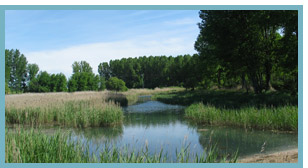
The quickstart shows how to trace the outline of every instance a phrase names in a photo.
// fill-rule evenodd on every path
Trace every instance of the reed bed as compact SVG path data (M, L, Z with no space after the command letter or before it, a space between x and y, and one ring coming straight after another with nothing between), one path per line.
M123 113L122 108L118 105L111 102L106 102L101 99L94 99L90 100L77 100L65 102L59 102L56 104L50 104L42 106L32 107L19 108L13 107L5 107L5 116L6 124L12 124L35 125L55 125L84 128L88 127L107 126L122 122L123 117Z
M163 149L153 154L150 154L146 146L138 151L126 148L124 149L111 146L106 147L100 151L99 157L93 154L90 154L87 143L80 143L80 141L72 140L69 134L64 134L59 131L52 136L44 134L39 131L32 129L30 131L22 130L10 131L6 130L5 143L5 162L8 163L94 163L98 162L105 163L157 163L174 162L185 163L190 162L201 163L205 163L228 162L233 163L237 161L237 153L231 156L224 155L224 156L219 155L215 145L211 147L202 154L200 155L197 154L193 155L190 154L189 146L183 147L177 152L176 150L176 160L169 159L169 155L163 153Z
M22 129L15 132L10 131L6 130L5 135L5 162L8 163L76 163L86 163L91 161L86 151L83 151L81 143L71 141L69 136L66 134L60 134L60 131L52 136L49 136L33 130L27 131Z
M185 89L181 87L167 87L165 88L146 89L130 89L126 92L121 93L127 98L128 104L129 105L133 104L138 101L138 97L142 95L153 95L163 93L167 94L171 92L177 92L184 91Z
M5 107L8 108L14 107L15 108L20 108L37 107L41 107L53 105L61 104L65 102L76 101L82 101L93 100L100 99L98 100L104 99L106 100L111 93L108 91L99 92L93 91L84 91L82 92L75 92L71 93L65 92L40 93L27 93L21 94L5 95Z
M213 124L222 125L229 125L238 126L246 128L269 129L277 130L290 131L297 131L298 127L298 107L289 105L282 106L276 107L267 107L265 106L260 108L252 107L245 107L238 109L232 109L218 108L214 106L210 105L204 105L202 102L197 104L193 104L185 109L185 113L186 117L190 118L199 123Z

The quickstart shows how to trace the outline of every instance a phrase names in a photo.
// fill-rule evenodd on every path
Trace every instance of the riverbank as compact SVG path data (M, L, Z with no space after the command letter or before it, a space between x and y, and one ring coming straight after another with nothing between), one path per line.
M74 127L82 128L89 127L111 126L122 122L123 118L123 110L120 106L125 106L136 103L140 95L151 95L161 93L178 92L183 90L183 88L177 87L169 87L167 88L143 89L130 89L126 92L115 92L106 90L100 92L90 91L67 93L68 92L34 93L29 93L10 95L5 95L5 116L6 124L37 125L50 125Z
M292 149L288 150L282 151L266 154L258 154L250 156L245 157L243 158L239 158L238 163L297 163L298 161L298 149Z
M262 107L258 108L254 107L245 107L238 109L217 108L213 106L209 105L204 105L202 102L197 104L193 104L185 109L185 116L201 124L216 125L227 125L240 127L245 128L253 128L263 130L265 129L270 130L293 131L297 131L298 127L298 110L297 106L290 106L268 107Z
M5 95L5 118L6 124L36 125L48 125L63 126L83 128L88 127L110 126L116 124L121 123L123 119L123 110L118 104L108 100L109 92L106 91L102 92L90 92L62 93L31 93L15 95Z
M298 97L287 93L273 91L259 94L255 94L251 92L247 93L242 91L226 90L210 90L199 89L192 91L180 90L176 90L167 92L163 92L154 94L152 98L159 101L169 104L174 104L188 106L192 104L201 102L204 104L209 104L218 108L231 108L233 109L245 107L257 107L257 108L266 106L269 107L274 107L290 105L291 106L297 106L298 102Z
M260 94L248 93L240 91L224 90L203 90L190 91L176 91L165 93L158 93L153 96L153 99L169 104L183 105L188 106L185 110L185 115L192 120L202 124L215 125L223 125L236 126L244 128L251 128L263 130L268 130L291 131L296 132L298 128L298 117L297 96L293 96L287 93L275 92L274 91Z

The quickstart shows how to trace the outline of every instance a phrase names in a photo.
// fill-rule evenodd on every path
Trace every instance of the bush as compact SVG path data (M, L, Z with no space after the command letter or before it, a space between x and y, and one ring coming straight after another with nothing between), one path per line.
M122 91L126 91L129 89L125 86L125 82L123 80L119 79L116 77L112 77L106 82L106 86L108 90Z

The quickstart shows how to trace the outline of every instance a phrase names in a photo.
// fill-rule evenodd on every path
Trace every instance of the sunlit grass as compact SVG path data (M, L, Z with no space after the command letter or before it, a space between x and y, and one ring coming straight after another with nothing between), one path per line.
M171 162L188 163L186 162L205 163L228 162L232 163L237 161L238 154L236 153L230 156L217 154L219 153L215 145L208 148L201 154L190 154L190 150L189 146L184 146L178 151L176 151L176 159L172 160L168 154L163 154L163 149L151 155L146 145L143 148L138 150L127 148L129 147L122 148L106 145L106 147L99 151L99 155L98 157L94 154L90 154L87 142L83 143L71 139L69 134L60 133L59 131L52 135L47 135L31 128L31 131L21 130L10 131L6 130L5 134L5 162L10 163L93 163L97 162L106 163L162 163Z
M238 109L232 109L218 108L211 105L205 105L202 103L198 103L190 106L185 109L185 113L186 117L190 118L199 123L213 124L222 125L232 125L247 128L269 129L278 130L296 131L298 128L298 106L288 106L290 105L275 107L263 107L259 108L253 107L245 107Z
M14 108L15 107L5 108L5 116L6 124L12 124L35 125L56 125L82 128L87 127L106 126L122 122L123 116L123 112L121 107L111 102L106 102L101 99L99 100L88 100L72 101L64 102L56 104L47 105L43 107L40 106L36 107Z

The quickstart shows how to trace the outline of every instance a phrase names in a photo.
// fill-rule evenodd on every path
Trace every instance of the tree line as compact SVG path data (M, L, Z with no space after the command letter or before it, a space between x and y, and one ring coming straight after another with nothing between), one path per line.
M124 58L120 60L110 60L110 63L105 62L98 64L98 74L94 73L90 64L85 61L75 62L72 65L73 74L67 80L64 74L50 74L45 71L39 71L39 68L37 64L28 64L26 57L17 50L6 50L5 68L6 72L5 79L6 93L43 92L63 92L67 91L71 92L78 91L86 91L90 90L95 91L107 89L119 91L124 91L128 88L149 88L175 86L181 86L189 88L193 88L196 87L198 64L199 55L181 55L176 57L156 56L133 58Z
M119 60L111 60L108 62L103 62L98 65L98 74L93 73L91 66L85 61L75 62L72 65L73 73L68 80L63 73L51 74L45 71L39 71L38 64L28 64L26 57L17 50L5 50L5 83L6 93L11 92L17 93L26 92L57 92L70 91L68 92L91 90L104 90L105 88L113 90L122 91L127 90L127 88L149 88L175 86L180 86L192 90L198 87L204 88L219 87L217 88L226 87L230 88L240 86L248 91L252 87L255 93L260 93L272 89L289 92L293 94L297 94L298 84L298 15L297 11L261 11L221 10L215 11L203 10L198 13L202 21L198 24L200 32L195 43L195 48L198 53L193 55L165 56L156 56L129 58L123 58Z

